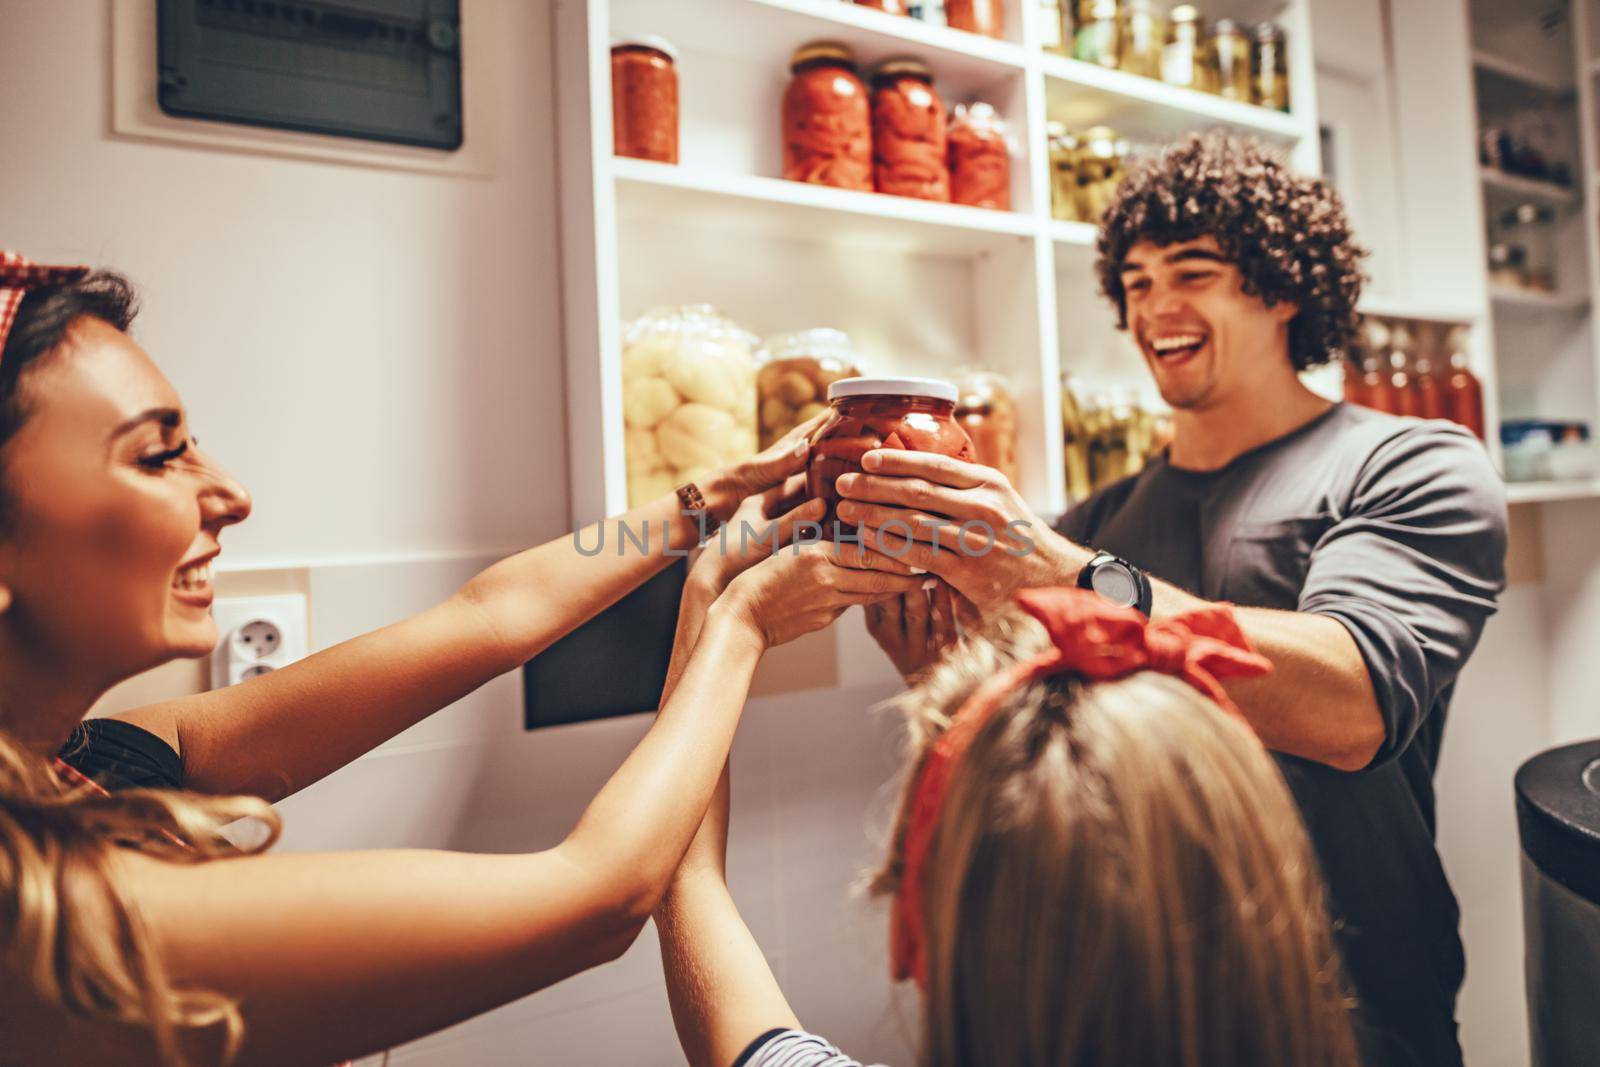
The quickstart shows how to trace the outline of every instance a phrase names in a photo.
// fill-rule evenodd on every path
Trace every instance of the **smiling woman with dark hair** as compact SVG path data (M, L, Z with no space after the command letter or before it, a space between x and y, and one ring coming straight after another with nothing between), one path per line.
M567 537L496 563L438 607L237 686L84 724L89 706L115 683L171 659L206 655L217 639L209 574L224 530L250 515L250 496L196 445L180 397L126 330L134 311L131 287L116 275L34 266L9 253L0 256L0 859L0 1057L6 1064L159 1063L324 1064L401 1043L529 993L619 955L641 930L701 821L763 650L825 625L849 606L914 588L920 579L863 570L848 550L818 545L765 558L759 549L696 568L688 596L710 605L704 630L675 695L561 844L522 856L406 851L266 856L278 827L269 802L302 788L494 677L514 668L666 566L668 555L581 556ZM671 531L674 548L694 543L700 520L723 521L806 464L805 426L767 452L621 518ZM222 839L222 826L248 816L266 827L243 848ZM786 527L821 515L814 503L785 516Z

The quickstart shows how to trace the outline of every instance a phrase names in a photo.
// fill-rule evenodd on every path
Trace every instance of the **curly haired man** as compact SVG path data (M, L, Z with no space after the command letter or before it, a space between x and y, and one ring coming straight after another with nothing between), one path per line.
M840 519L861 524L868 544L944 580L929 602L915 595L869 613L869 627L904 674L913 675L934 658L959 607L993 610L1021 587L1077 582L1160 617L1212 601L1231 601L1250 640L1275 664L1272 676L1228 686L1236 702L1279 763L1300 806L1320 860L1368 1064L1437 1066L1461 1063L1453 1010L1464 967L1457 905L1436 851L1433 776L1455 682L1503 588L1507 517L1501 484L1478 440L1459 428L1327 401L1304 387L1297 372L1337 357L1355 333L1362 258L1336 192L1246 140L1206 134L1170 147L1129 174L1101 222L1099 285L1136 343L1175 421L1173 444L1141 473L1083 500L1051 530L1041 522L1026 553L976 551L974 520L997 530L1032 516L998 471L913 452L868 453L864 474L840 478Z

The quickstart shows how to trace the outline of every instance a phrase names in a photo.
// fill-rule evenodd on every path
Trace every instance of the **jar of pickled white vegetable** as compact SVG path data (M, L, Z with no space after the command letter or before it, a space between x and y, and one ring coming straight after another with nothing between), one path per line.
M700 481L713 471L748 458L757 452L755 362L756 337L708 304L655 308L625 328L622 358L622 378L629 507L636 507L666 494L685 482Z
M757 383L761 448L766 448L794 427L828 408L828 386L841 379L860 376L863 368L848 334L835 329L819 328L768 337L762 348Z

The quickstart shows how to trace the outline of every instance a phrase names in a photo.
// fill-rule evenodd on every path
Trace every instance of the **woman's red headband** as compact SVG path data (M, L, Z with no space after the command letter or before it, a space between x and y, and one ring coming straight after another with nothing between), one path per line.
M89 273L90 268L82 266L52 266L36 264L14 251L0 251L0 355L4 352L5 345L25 294L32 289L56 286L80 279Z
M1271 663L1253 651L1227 605L1217 605L1154 622L1133 609L1114 606L1095 593L1068 587L1020 591L1016 598L1020 606L1045 627L1052 647L984 682L953 717L949 729L935 742L916 775L904 837L904 865L891 916L891 967L895 980L913 977L927 989L924 895L925 866L943 804L957 765L979 732L1015 689L1042 678L1071 674L1089 681L1106 681L1149 670L1181 678L1227 711L1239 715L1219 679L1266 675Z

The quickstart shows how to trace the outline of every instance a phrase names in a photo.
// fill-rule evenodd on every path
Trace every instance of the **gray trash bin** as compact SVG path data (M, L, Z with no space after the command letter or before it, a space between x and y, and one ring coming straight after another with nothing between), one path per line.
M1594 1067L1600 1063L1600 740L1554 749L1528 760L1516 774L1515 791L1521 845L1526 979L1533 1067Z

